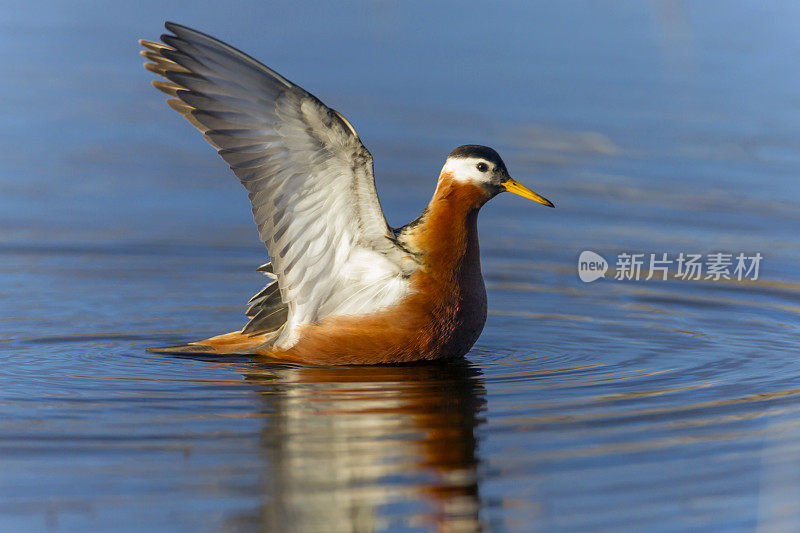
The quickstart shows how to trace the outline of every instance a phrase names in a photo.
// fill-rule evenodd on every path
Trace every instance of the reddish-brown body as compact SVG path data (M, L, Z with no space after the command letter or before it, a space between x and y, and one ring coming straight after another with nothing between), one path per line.
M486 317L486 293L481 273L477 229L478 210L487 199L486 194L479 186L457 182L444 173L426 213L419 222L404 238L403 244L416 254L423 267L410 277L411 293L397 304L371 315L329 317L316 324L305 325L300 331L299 341L288 350L267 349L259 353L270 358L315 365L371 364L443 359L461 356L469 350L482 331Z

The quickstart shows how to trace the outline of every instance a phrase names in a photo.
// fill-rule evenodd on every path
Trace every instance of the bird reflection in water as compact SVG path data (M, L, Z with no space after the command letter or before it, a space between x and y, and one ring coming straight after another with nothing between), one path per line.
M261 436L268 469L264 474L264 501L255 518L260 529L271 531L372 531L394 526L428 529L438 531L477 531L481 529L475 433L486 398L479 369L463 362L400 366L326 368L264 365L247 374L245 379L261 385L266 424Z

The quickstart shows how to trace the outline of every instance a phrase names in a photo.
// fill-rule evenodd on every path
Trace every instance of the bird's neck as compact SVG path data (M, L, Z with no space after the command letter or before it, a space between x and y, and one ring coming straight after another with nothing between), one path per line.
M406 238L406 242L412 250L418 253L427 270L434 275L450 276L464 269L480 271L478 236L477 231L477 215L486 198L485 192L477 185L459 183L444 173L440 178L436 191L431 201L416 225Z

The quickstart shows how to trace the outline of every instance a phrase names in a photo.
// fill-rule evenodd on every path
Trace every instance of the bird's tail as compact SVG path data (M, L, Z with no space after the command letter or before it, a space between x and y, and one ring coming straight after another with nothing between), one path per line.
M269 347L279 336L288 317L288 307L281 299L277 279L272 272L271 263L267 263L257 269L273 280L249 300L246 315L250 320L242 330L215 336L204 340L176 346L149 349L149 351L160 353L235 354L255 354L258 349Z

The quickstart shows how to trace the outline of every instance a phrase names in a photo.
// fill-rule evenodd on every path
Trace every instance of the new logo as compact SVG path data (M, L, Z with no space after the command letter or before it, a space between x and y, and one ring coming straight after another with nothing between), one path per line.
M592 282L604 276L608 269L608 263L603 257L592 251L586 250L581 252L578 261L578 273L580 280L586 283Z

